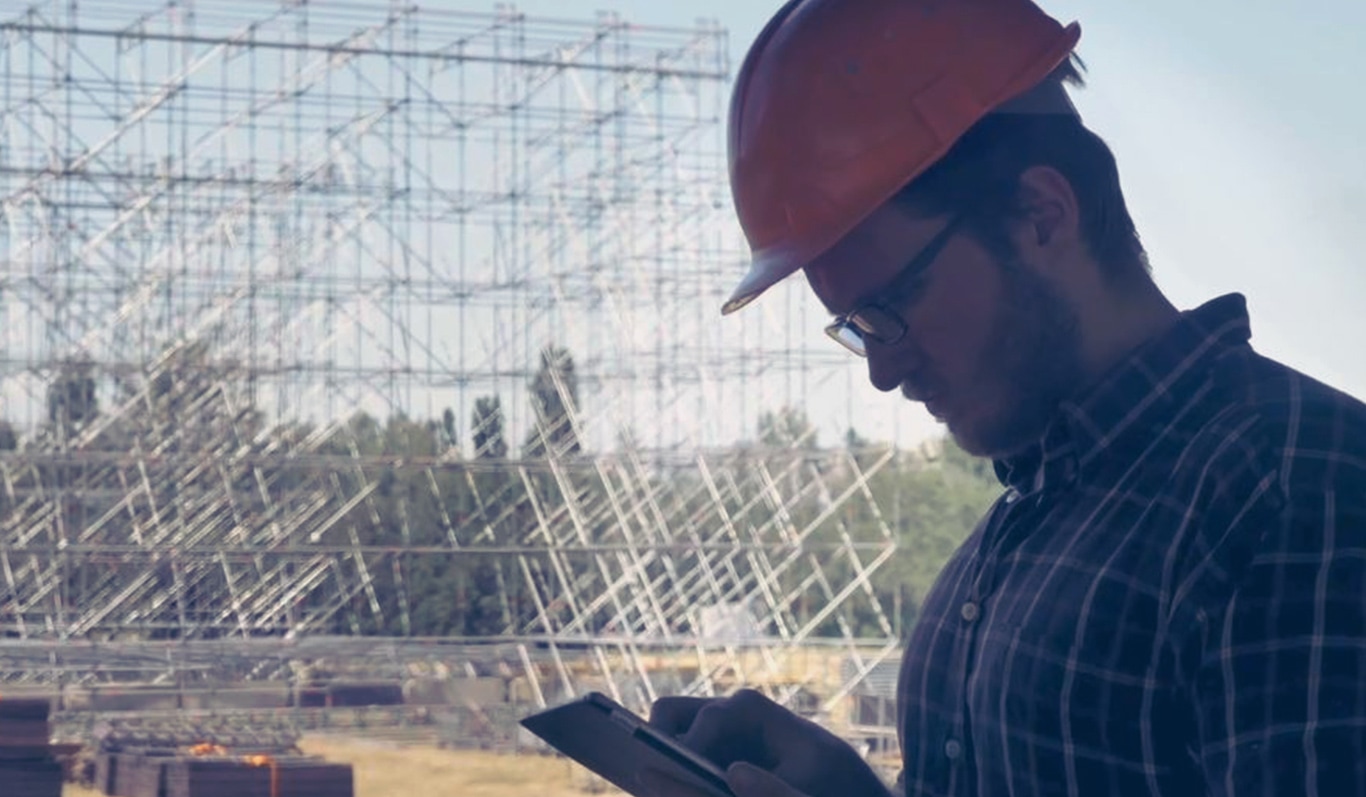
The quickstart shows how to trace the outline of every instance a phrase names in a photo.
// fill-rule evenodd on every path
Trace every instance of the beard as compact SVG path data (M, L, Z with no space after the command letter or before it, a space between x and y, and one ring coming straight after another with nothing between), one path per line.
M1073 395L1084 378L1078 316L1075 310L1052 284L1019 262L1006 261L1001 264L1003 294L971 393L980 396L984 410L956 424L949 422L949 431L961 448L976 456L1000 458L1014 454L1039 441L1063 402Z

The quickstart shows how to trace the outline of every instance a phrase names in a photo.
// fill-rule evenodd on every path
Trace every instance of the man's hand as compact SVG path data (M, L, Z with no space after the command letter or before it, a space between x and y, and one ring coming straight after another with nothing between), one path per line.
M888 797L890 791L853 748L816 724L799 717L754 691L744 690L726 699L661 698L652 707L650 723L726 769L728 784L737 797ZM645 776L645 786L658 797L695 797L695 793L683 785L654 774Z

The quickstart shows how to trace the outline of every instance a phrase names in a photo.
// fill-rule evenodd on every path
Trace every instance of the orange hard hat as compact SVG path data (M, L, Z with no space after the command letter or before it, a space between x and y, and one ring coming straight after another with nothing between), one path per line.
M829 249L870 214L943 156L966 131L990 112L1037 85L1068 59L1081 35L1077 23L1064 27L1029 0L790 0L767 25L744 59L730 104L728 146L731 189L739 218L753 253L752 267L721 311L734 312Z

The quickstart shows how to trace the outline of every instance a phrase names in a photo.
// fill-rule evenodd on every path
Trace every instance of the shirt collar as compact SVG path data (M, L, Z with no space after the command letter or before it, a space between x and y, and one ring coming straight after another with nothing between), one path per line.
M1099 457L1138 434L1146 434L1171 425L1175 409L1195 395L1205 380L1215 359L1233 347L1246 346L1252 334L1244 296L1236 293L1218 297L1191 311L1183 312L1171 328L1144 344L1076 398L1061 405L1040 442L1017 454L995 462L996 474L1004 485L1022 493L1072 481Z

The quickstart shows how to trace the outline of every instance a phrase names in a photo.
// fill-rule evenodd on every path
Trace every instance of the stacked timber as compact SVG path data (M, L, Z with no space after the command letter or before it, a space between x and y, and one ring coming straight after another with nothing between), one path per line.
M164 749L123 749L111 751L101 751L96 760L95 786L100 792L114 797L159 797L159 790L149 787L148 783L158 783L162 777L160 773L163 762L173 760L176 754L174 750Z
M43 697L18 697L6 698L0 695L0 784L4 784L5 797L60 797L63 779L63 766L54 756L50 740L50 699Z
M218 744L199 744L187 748L173 749L124 749L103 754L97 764L97 786L110 797L354 797L354 780L352 766L292 752L263 754L231 750Z
M222 757L218 756L189 756L166 763L165 797L354 797L354 779L352 767L348 764L331 763L317 757L299 756L277 757L269 756Z

